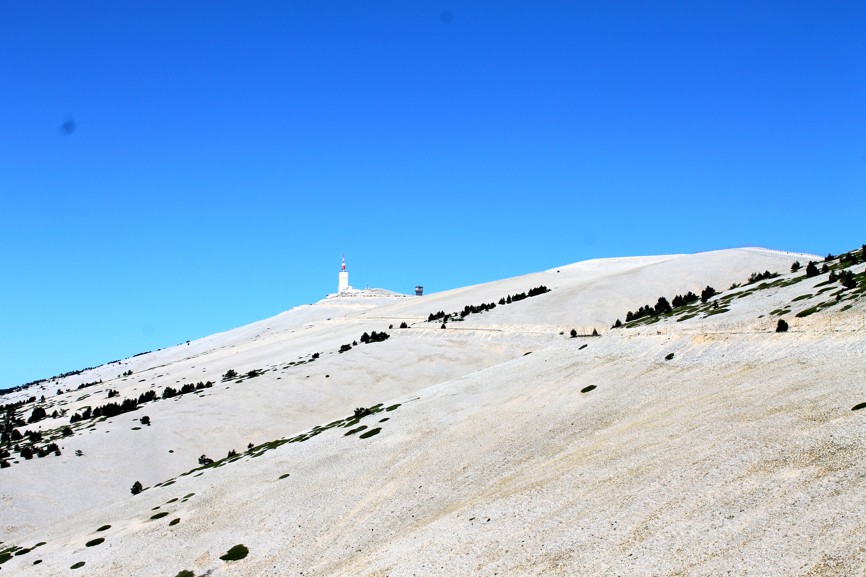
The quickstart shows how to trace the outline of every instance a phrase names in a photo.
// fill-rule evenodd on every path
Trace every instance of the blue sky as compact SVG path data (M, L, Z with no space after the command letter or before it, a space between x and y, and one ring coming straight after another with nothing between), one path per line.
M353 283L409 292L420 283L430 292L526 273L588 258L698 251L747 245L823 253L845 251L866 241L866 2L710 2L300 1L285 2L4 2L0 8L0 348L3 365L0 388L182 342L272 315L335 291L340 255L346 254Z

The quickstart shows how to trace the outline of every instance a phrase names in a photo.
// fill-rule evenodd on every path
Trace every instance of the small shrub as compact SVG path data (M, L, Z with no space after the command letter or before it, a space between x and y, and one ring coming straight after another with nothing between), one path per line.
M377 435L381 430L382 429L377 427L359 435L359 438L364 439Z
M96 546L104 542L106 540L102 537L101 537L94 539L85 543L86 547L91 547Z
M169 526L173 526L179 524L180 520L180 518L176 518L171 521L170 520Z
M111 524L107 524L100 527L95 531L98 532L102 532L107 530L111 528Z
M247 547L242 544L238 544L229 549L227 553L221 556L220 555L220 559L226 561L230 561L239 560L244 558L248 555L249 551Z
M577 336L577 332L575 329L571 329L570 333L570 337L572 338L576 338Z
M143 488L142 484L138 481L136 481L131 488L131 494L136 495L142 492Z
M150 417L145 415L146 416L142 416L139 420L142 425L145 425L150 426L151 424Z
M791 272L794 273L800 270L801 266L800 262L799 261L795 261L791 266Z
M152 520L160 519L169 515L169 512L164 511L162 512L157 513L149 518Z
M186 570L182 570L174 577L195 577L194 573L192 571Z
M404 321L403 323L402 321L399 327L401 329L405 329L409 328L406 322Z
M675 355L674 353L669 353L669 354L665 356L665 360L669 360L668 361L673 359Z
M852 411L856 411L861 409L866 408L866 402L862 402L855 405L851 408Z
M70 569L77 569L82 567L86 564L85 563L84 561L80 561L70 566Z
M789 327L788 323L783 319L779 319L777 323L776 332L787 332Z
M581 391L581 393L586 393L591 391L595 389L596 387L596 385L591 385L584 387Z

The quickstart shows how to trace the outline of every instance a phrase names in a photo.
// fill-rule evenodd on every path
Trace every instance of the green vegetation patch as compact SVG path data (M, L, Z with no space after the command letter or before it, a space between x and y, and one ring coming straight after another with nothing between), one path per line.
M105 531L111 528L111 524L107 524L100 527L96 530L96 532L100 532Z
M287 473L279 476L278 480L281 480L286 478L290 476L290 475L291 474Z
M154 520L159 519L165 517L169 515L169 512L164 511L156 514L150 517L150 519Z
M192 571L186 570L182 570L174 577L195 577L194 573Z
M815 295L809 294L806 294L798 296L791 300L791 302L795 302L808 299L813 297Z
M78 569L84 566L85 564L85 562L84 561L80 561L70 566L70 569Z
M585 387L579 392L583 393L587 393L597 388L596 385L590 385Z
M238 544L229 549L227 553L221 556L220 555L220 559L226 561L232 561L239 560L244 558L248 555L249 551L247 547L242 544Z
M101 537L89 541L84 545L87 547L91 547L99 545L105 541L105 538Z
M866 408L866 402L862 402L853 406L851 409L853 411L862 410L860 409Z
M188 499L195 495L195 493L189 493L183 497L184 500Z
M367 425L362 425L345 433L344 436L347 436L352 435L368 428Z
M677 322L681 322L695 317L699 314L697 313L691 313L693 314L688 314L681 317L677 319Z
M705 314L705 318L711 316L721 314L728 312L729 312L730 309L723 307L718 307L720 308L713 309Z
M815 313L822 309L821 305L817 305L812 307L811 307L797 313L795 316L799 318L803 318Z
M17 556L21 556L27 554L33 549L27 548L17 550L14 555Z
M381 430L382 429L378 427L361 434L358 438L364 439L377 435Z
M400 407L401 405L402 404L398 403L385 408L386 409L384 410L388 412L393 411Z
M673 359L675 355L674 353L669 353L669 354L665 356L665 360L669 360L668 361Z
M164 503L166 504L170 504L175 502L178 501L178 498L174 498Z
M171 521L170 520L169 526L173 526L179 524L180 520L180 518L176 518Z

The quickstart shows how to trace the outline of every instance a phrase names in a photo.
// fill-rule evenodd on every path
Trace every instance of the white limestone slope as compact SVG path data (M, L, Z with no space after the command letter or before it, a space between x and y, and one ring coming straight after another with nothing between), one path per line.
M64 439L63 456L23 461L0 472L4 547L45 544L2 565L4 575L61 575L80 560L86 575L175 575L185 568L197 575L858 575L866 570L864 437L866 412L849 409L866 398L863 299L798 319L792 313L815 302L822 277L730 298L729 312L609 331L612 322L637 307L710 285L722 290L758 271L788 272L791 261L809 256L741 249L698 254L597 260L418 298L370 300L331 299L218 335L104 367L48 386L49 392L102 378L104 384L48 399L72 410L104 402L104 390L118 389L121 398L206 379L220 382L202 394L157 401ZM352 424L185 476L202 452L219 459L229 450L289 437L350 415L355 406L400 406L363 418L359 424L381 432L363 440ZM423 322L431 311L452 312L542 285L553 291L446 325ZM392 338L338 353L339 345L383 328ZM218 381L227 369L267 371L240 383ZM248 558L228 563L217 558L237 542L250 548ZM789 333L775 333L776 309L792 306ZM601 338L567 338L570 329L601 331ZM152 488L134 497L128 491L135 479ZM141 413L151 416L152 426L133 430ZM288 365L315 352L322 355L311 363ZM106 542L87 548L86 541L102 536Z

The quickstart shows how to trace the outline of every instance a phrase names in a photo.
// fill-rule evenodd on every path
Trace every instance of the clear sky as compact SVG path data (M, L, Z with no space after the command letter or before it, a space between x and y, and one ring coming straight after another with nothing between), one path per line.
M0 388L174 344L258 320L335 291L341 254L346 254L352 284L410 292L417 283L432 292L521 274L595 257L691 252L748 245L825 254L861 246L866 234L866 2L640 2L383 1L82 2L38 1L0 3L0 361Z

